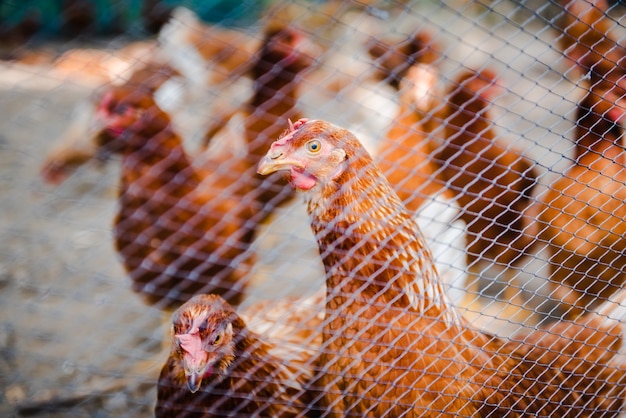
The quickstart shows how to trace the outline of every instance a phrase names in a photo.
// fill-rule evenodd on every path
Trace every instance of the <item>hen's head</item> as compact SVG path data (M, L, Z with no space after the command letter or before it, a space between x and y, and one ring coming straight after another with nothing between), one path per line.
M253 79L257 80L269 73L274 77L280 74L281 78L290 78L313 65L315 59L320 52L318 48L306 37L301 32L289 27L272 27L267 30L265 39L262 47L259 53L258 59L252 70Z
M369 40L368 52L375 61L374 64L379 73L380 77L387 81L393 88L399 88L401 83L409 69L415 65L422 64L433 64L439 59L441 55L439 46L434 41L429 33L422 31L418 31L411 36L396 40L385 40L374 38Z
M302 119L291 125L277 141L273 143L265 157L261 160L258 166L258 174L267 175L277 171L286 171L289 180L296 189L303 190L309 190L317 186L325 187L326 185L335 184L348 168L357 170L371 163L371 158L353 134L346 130L324 121Z
M199 389L203 379L215 373L223 375L235 357L235 334L240 331L241 321L235 311L224 299L216 295L196 295L174 312L172 320L173 340L172 355L181 361L185 374L189 390L194 393Z
M607 139L623 142L624 125L626 122L626 74L620 78L615 80L606 79L593 85L587 94L580 102L578 116L578 125L587 130L594 133L598 136Z
M157 105L150 91L140 88L132 88L124 86L112 88L104 93L97 107L96 116L96 124L101 128L96 141L98 145L110 151L122 153L142 147L146 141L166 129L170 123L170 119Z

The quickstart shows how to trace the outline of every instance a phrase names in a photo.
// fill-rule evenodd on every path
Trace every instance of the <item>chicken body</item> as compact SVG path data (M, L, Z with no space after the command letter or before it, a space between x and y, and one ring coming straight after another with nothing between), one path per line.
M275 346L250 330L232 307L217 295L197 295L175 311L172 320L172 347L169 357L162 369L158 384L158 398L155 410L157 417L197 417L240 416L287 417L306 416L304 412L310 400L303 389L312 373L307 362L311 353L305 349L293 348L281 351L281 356L274 355Z
M326 122L302 120L293 125L271 148L258 167L260 174L287 170L292 185L303 192L326 271L327 299L322 351L317 360L319 373L310 387L323 392L320 409L330 416L405 416L409 417L484 416L616 416L624 396L626 376L622 367L607 365L621 343L620 328L613 322L589 326L588 322L560 324L551 330L537 331L519 340L501 340L472 329L448 302L430 253L416 224L370 156L351 133Z
M541 231L540 237L548 244L550 255L551 279L554 284L555 294L564 304L564 313L575 316L595 307L623 286L626 281L626 220L626 154L624 150L624 131L623 124L626 119L626 83L621 80L621 85L605 82L594 85L579 104L576 137L576 162L550 188L542 198L542 209L540 213Z
M488 112L490 101L497 88L496 74L490 70L463 72L449 90L445 104L426 124L438 136L442 137L442 143L432 153L448 189L453 195L460 209L459 217L465 225L465 255L468 274L466 288L468 292L462 305L471 310L476 310L475 303L488 303L496 316L504 309L508 310L507 317L526 322L529 314L520 309L524 304L521 292L514 287L511 266L519 262L535 243L534 233L536 226L534 222L532 192L536 184L536 172L531 161L515 148L498 140ZM507 304L506 308L480 297L486 293Z
M188 156L179 137L173 130L169 116L154 103L153 92L166 78L162 72L147 80L139 71L122 87L112 89L107 98L100 102L98 124L106 126L99 139L100 143L74 155L81 158L54 158L42 171L49 180L63 179L67 170L95 155L97 149L122 155L122 176L120 185L119 210L114 229L116 247L133 281L133 289L146 297L147 302L169 309L175 308L197 293L218 293L234 304L239 304L243 299L247 273L252 264L250 249L257 227L276 207L294 194L279 174L266 179L255 172L256 163L282 128L275 127L279 117L295 117L297 75L314 61L301 46L307 41L290 29L279 29L269 33L253 67L256 80L255 95L247 107L246 136L242 150L231 145L199 162Z
M221 294L232 303L241 303L245 286L244 278L251 263L249 248L254 236L255 209L244 200L248 185L238 181L237 171L245 167L245 162L233 158L226 164L216 161L214 172L207 172L195 168L183 148L181 140L172 130L169 118L156 104L150 95L141 90L119 87L106 93L98 109L100 121L105 127L97 139L102 150L120 154L122 159L118 214L114 223L114 234L117 249L133 281L133 289L144 296L149 303L165 308L175 308L197 293L210 292Z
M266 207L267 212L293 198L294 194L292 188L286 187L287 183L279 174L267 178L257 175L254 168L259 159L263 156L275 138L279 135L283 128L282 122L285 118L294 120L300 117L297 107L299 82L301 73L310 68L313 63L317 50L302 34L295 30L287 28L269 29L262 47L258 52L258 58L250 73L255 83L252 97L239 112L244 120L244 141L246 145L245 158L251 168L243 174L246 182L252 186L250 192L256 202ZM215 132L210 132L205 139L205 144L209 145Z

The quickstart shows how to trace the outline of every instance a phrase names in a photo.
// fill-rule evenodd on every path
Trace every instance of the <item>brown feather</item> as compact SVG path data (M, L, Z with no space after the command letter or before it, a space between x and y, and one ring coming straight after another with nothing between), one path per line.
M601 78L626 57L626 50L621 42L610 33L613 29L619 27L618 21L608 15L609 2L605 0L560 0L563 10L556 22L558 28L562 33L558 40L565 55L581 69L583 73L591 73L592 83Z

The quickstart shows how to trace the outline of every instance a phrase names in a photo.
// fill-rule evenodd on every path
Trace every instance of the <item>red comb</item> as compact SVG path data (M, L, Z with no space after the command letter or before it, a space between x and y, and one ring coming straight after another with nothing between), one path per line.
M300 119L294 123L289 119L288 118L289 128L280 136L285 136L294 132L308 122L308 119L304 118Z
M274 144L280 145L284 144L292 139L294 133L300 128L310 120L303 118L294 123L288 118L289 128L283 132L279 138Z

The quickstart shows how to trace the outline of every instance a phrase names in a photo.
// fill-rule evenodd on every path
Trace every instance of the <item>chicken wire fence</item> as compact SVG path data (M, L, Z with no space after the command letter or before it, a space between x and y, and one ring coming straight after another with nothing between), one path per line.
M244 333L239 326L194 319L194 310L177 313L172 337L172 312L196 293L222 289L248 327L271 345L278 371L264 375L253 357L268 354L257 340L223 373L245 382L226 391L203 370L197 393L181 363L168 384L180 388L179 406L210 417L209 408L230 410L230 416L308 416L298 398L310 389L316 415L387 416L468 415L467 387L436 386L454 371L446 350L460 344L442 330L438 342L424 322L407 322L392 282L370 303L376 313L350 305L390 267L374 255L396 245L393 237L378 239L366 257L340 243L364 238L348 227L332 241L324 227L313 234L303 192L293 197L289 183L256 175L257 165L273 141L301 117L327 121L354 133L384 171L414 217L431 252L411 254L421 264L434 261L448 303L478 331L466 345L492 349L476 340L493 334L506 344L546 326L567 339L566 319L585 328L562 345L528 339L558 357L586 337L589 315L624 322L619 308L624 266L623 116L625 112L622 49L624 38L623 5L599 2L521 2L295 1L253 2L73 2L1 3L2 37L2 216L0 356L0 410L2 416L152 416L157 397L157 380L172 348L189 353L210 334L212 347L233 333L236 342ZM571 373L575 377L609 361L613 369L592 375L611 386L612 393L581 383L571 391L589 395L585 407L566 409L566 416L599 416L607 401L614 413L626 387L616 345L595 342L576 354L584 365ZM386 356L417 356L432 349L421 344L437 344L443 366L434 372L414 366L422 375L405 370L387 386L372 377L394 367ZM324 305L326 279L339 271L356 283L340 304L330 296ZM365 192L339 212L355 211L355 228L371 216L358 211L387 200ZM115 140L163 138L149 145L150 157ZM509 412L523 415L535 392L506 387L522 399ZM341 339L330 332L337 318L355 320L359 328L340 328ZM435 379L413 400L415 383L434 373ZM300 384L310 369L317 372L316 391ZM558 413L568 401L558 397L542 416ZM332 252L347 251L336 266L324 266ZM547 383L543 391L569 384L562 376ZM432 335L428 341L414 341L402 333ZM396 275L413 274L411 258ZM480 416L503 416L496 406ZM367 334L381 328L397 336ZM178 138L183 146L170 149L172 138ZM324 404L326 388L336 400ZM345 373L328 378L340 364ZM331 240L324 253L317 241ZM365 279L354 271L371 271Z

